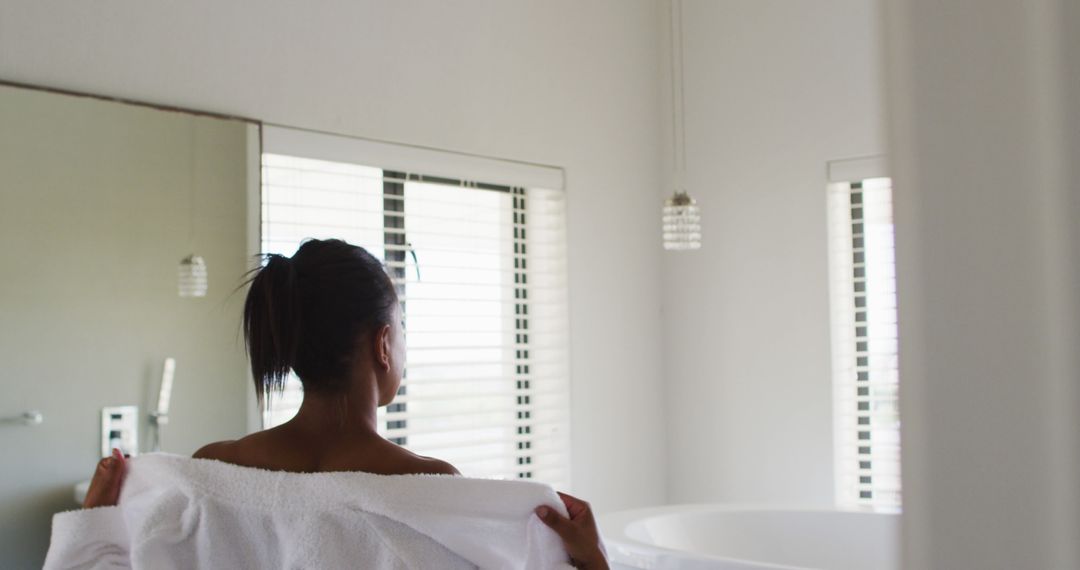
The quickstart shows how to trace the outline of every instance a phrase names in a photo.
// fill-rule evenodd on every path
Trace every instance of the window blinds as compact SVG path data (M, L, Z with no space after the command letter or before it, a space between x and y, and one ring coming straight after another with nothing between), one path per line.
M894 236L890 178L869 178L851 182L835 182L828 185L830 229L830 254L833 362L837 451L837 497L840 505L900 508L900 441L898 399L898 342Z
M432 177L336 161L269 153L263 154L262 251L291 255L305 238L339 238L362 247L383 261L398 290L405 321L407 363L402 386L394 403L380 411L380 433L414 452L447 460L469 477L529 478L560 486L568 485L569 407L564 192ZM265 425L278 425L293 416L303 396L298 380L291 380L282 396L273 400Z

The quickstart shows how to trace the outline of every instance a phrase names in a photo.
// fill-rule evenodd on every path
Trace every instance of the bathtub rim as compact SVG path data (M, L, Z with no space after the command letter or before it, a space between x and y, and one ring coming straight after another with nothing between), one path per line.
M902 513L900 509L860 508L847 508L820 506L786 506L771 504L708 503L682 503L623 510L597 516L598 525L612 562L632 564L642 562L658 567L657 562L664 559L691 560L697 562L721 562L744 565L755 570L813 570L812 568L777 564L749 559L712 555L668 548L640 541L627 534L627 528L631 523L654 517L682 513L717 512L731 513L752 512L830 514L836 513L855 514L891 515L899 517Z

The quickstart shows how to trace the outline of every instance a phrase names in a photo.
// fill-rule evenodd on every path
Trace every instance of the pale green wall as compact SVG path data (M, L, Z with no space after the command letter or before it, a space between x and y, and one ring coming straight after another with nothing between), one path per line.
M39 568L47 548L51 513L72 507L72 484L88 478L99 455L101 407L136 403L144 418L156 393L163 358L170 355L178 360L171 420L164 437L165 451L189 454L206 442L239 436L246 428L246 371L238 325L244 292L235 292L247 264L248 124L77 97L0 86L0 418L36 408L46 416L43 426L0 426L0 568ZM210 292L205 299L180 299L175 291L178 260L193 251L205 257L210 271ZM189 243L189 189L195 187L193 241ZM147 444L145 420L139 433L141 445Z

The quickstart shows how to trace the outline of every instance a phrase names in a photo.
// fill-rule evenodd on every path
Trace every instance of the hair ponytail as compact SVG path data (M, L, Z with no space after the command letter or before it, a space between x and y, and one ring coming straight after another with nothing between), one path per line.
M268 256L266 266L259 269L253 279L245 302L243 324L247 350L258 399L261 405L269 407L269 394L273 392L281 393L291 369L295 364L299 343L301 325L297 291L296 274L293 263L289 258L277 254Z
M306 240L291 258L278 255L269 255L265 266L258 270L251 282L244 308L243 326L252 374L260 404L269 408L269 394L282 392L291 370L300 378L305 394L314 392L331 393L341 392L349 387L348 369L356 353L358 339L378 327L390 323L398 300L394 286L379 260L363 249L340 240Z

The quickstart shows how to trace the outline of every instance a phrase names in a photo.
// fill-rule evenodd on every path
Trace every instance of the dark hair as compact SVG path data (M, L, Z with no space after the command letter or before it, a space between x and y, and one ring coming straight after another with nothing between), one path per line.
M251 280L244 307L243 325L248 355L259 401L269 406L267 394L282 391L291 368L299 376L306 392L337 393L347 388L346 371L358 338L392 321L394 305L398 302L395 288L380 262L363 248L335 239L305 241L291 258L279 255L268 255L266 263Z

